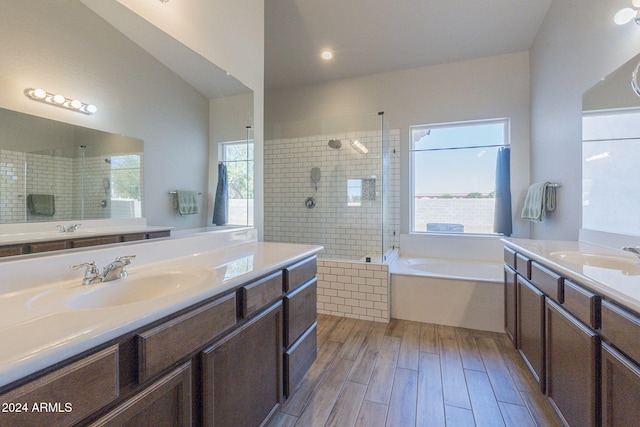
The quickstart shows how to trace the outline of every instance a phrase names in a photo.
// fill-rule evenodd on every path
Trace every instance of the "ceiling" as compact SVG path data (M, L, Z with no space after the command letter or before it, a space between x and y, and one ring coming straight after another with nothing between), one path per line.
M265 0L265 87L270 88L303 85L324 81L492 56L529 50L552 0L284 0ZM334 52L334 59L326 62L320 58L321 51L328 48Z

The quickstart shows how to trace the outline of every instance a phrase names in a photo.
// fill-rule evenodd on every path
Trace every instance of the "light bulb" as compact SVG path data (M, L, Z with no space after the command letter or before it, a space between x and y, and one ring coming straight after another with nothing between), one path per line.
M76 109L80 109L82 106L82 102L81 102L78 100L72 100L70 104L72 108Z
M321 57L326 60L328 60L332 59L333 55L333 53L331 51L327 50L322 52Z
M640 8L640 0L632 0L632 5L636 8Z
M33 96L34 96L39 99L44 99L46 96L46 91L42 90L44 89L34 89L32 92Z
M97 112L97 107L94 105L91 104L87 106L86 109L89 113L93 114Z
M634 19L637 15L637 11L631 8L623 8L615 14L614 18L614 22L618 25L624 25Z
M63 104L65 100L65 97L61 95L58 94L53 97L53 99L54 103L59 104Z

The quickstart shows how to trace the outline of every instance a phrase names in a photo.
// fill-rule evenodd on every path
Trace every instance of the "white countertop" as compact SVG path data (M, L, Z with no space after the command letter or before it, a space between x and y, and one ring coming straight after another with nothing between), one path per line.
M588 265L581 265L562 261L553 255L554 252L573 251L591 254L613 255L628 262L640 265L640 259L634 255L624 251L579 241L556 241L506 238L502 241L522 254L547 266L558 273L590 288L595 292L607 297L635 311L640 312L640 273Z
M40 242L104 236L143 233L148 233L158 231L172 230L172 227L165 227L141 225L133 225L131 226L116 226L94 227L89 228L80 226L77 232L60 232L55 229L39 231L12 232L0 234L0 245L9 245L36 242Z
M309 256L321 250L320 246L242 241L242 237L246 232L225 233L225 244L209 244L212 238L205 236L144 243L124 248L112 248L31 260L21 260L0 265L0 274L6 278L0 287L0 386L4 385L162 318L168 315ZM129 276L121 281L132 280L154 269L189 266L210 269L211 276L200 284L163 297L112 307L86 310L69 308L62 303L41 304L38 297L45 292L61 288L76 289L82 286L82 270L69 272L69 266L92 257L100 260L99 267L104 259L111 260L117 250L138 253L136 260L127 268ZM53 284L41 274L51 268L60 280ZM42 269L38 275L32 271L39 261ZM90 286L109 286L110 281Z

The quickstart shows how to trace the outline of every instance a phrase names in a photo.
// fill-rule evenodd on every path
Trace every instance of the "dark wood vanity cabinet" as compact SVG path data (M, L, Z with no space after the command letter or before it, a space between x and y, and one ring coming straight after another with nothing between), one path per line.
M202 352L203 381L203 425L209 427L259 426L276 411L282 400L282 303L278 302L266 311L254 317L244 325Z
M316 318L317 304L316 257L308 259L289 267L284 270L284 285L285 295L283 299L284 309L284 394L288 398L300 383L304 375L316 358L317 354Z
M48 241L31 242L20 244L0 245L0 257L56 251L75 248L80 248L104 245L124 242L128 242L166 237L170 237L170 230L161 230L156 232L107 235L81 238L73 235L73 233L65 234L64 238Z
M504 324L505 332L513 344L513 345L517 347L517 286L516 273L510 266L504 266Z
M546 386L548 398L555 410L565 423L571 426L598 426L600 401L599 387L600 377L600 340L598 334L586 326L559 305L547 298L546 303L546 363L547 379Z
M71 403L73 410L52 414L0 413L0 425L173 426L259 426L267 422L285 399L285 390L294 390L316 357L316 301L315 256L242 285L104 344L102 348L72 358L55 370L48 369L0 389L0 403L47 402Z
M607 344L602 343L602 427L608 427L637 425L640 421L640 406L637 401L640 394L640 367L623 354Z
M543 293L525 279L518 275L517 280L517 331L518 343L517 348L539 385L541 392L545 392L546 375L545 364L545 297Z
M640 425L640 405L638 399L640 390L640 315L615 302L603 297L582 284L561 276L538 262L526 263L527 256L516 254L514 263L522 268L513 270L510 261L514 256L505 250L505 308L510 306L512 297L508 291L515 273L517 288L517 305L516 316L518 349L537 379L543 378L547 398L563 423L572 426L623 426ZM514 323L505 320L505 330L509 335L509 326ZM540 303L545 311L540 315ZM540 354L545 355L540 365ZM524 277L529 273L529 281ZM538 345L541 336L543 343Z
M87 425L91 427L115 426L156 427L186 427L192 425L192 374L191 363L187 362L164 376L140 392L131 397L103 416Z

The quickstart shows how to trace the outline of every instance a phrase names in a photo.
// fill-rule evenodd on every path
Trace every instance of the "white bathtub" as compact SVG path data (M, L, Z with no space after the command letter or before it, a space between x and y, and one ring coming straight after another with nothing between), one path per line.
M498 332L504 332L503 305L503 264L498 262L442 258L407 258L400 256L390 264L391 284L391 317L401 319Z

